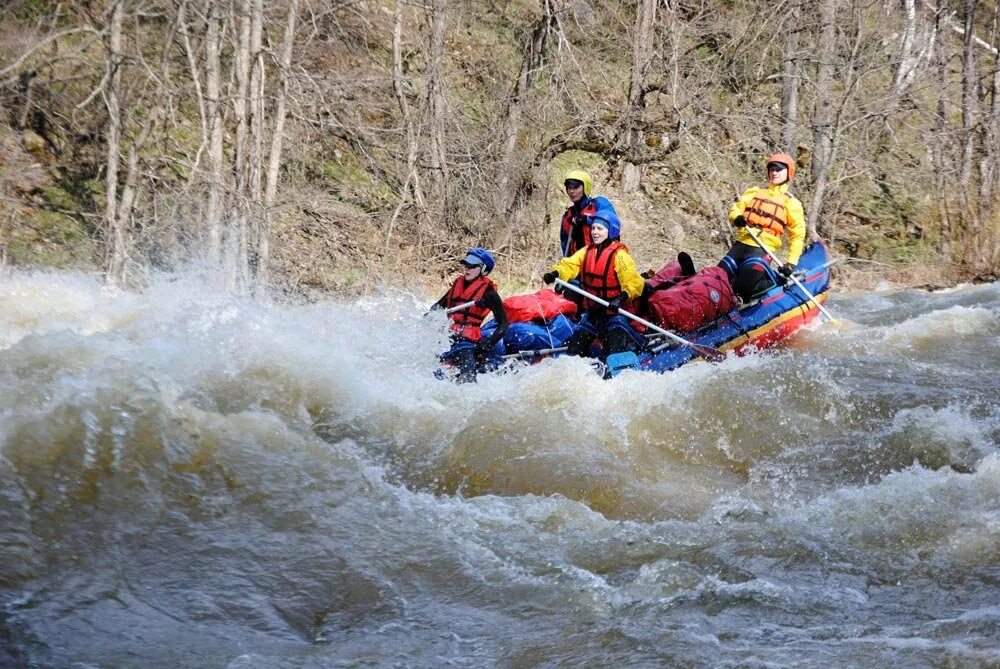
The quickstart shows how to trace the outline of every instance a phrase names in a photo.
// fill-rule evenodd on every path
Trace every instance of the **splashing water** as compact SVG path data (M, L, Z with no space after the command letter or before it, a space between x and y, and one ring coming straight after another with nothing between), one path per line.
M92 276L43 272L0 275L0 666L259 667L402 666L997 666L1000 611L1000 285L986 285L933 294L911 291L833 297L829 308L857 325L844 331L819 326L800 333L785 348L714 365L692 364L662 376L631 371L604 382L581 360L562 358L462 386L435 380L436 354L446 346L443 316L421 317L429 300L395 295L349 303L266 305L211 290L194 278L165 277L138 294L106 293Z

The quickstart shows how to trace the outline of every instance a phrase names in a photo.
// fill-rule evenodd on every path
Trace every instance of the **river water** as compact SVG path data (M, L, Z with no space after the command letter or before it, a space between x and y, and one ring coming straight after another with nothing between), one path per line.
M1000 285L834 296L827 306L850 323L804 330L783 351L688 366L664 375L630 372L604 382L581 360L559 359L462 387L434 379L435 354L444 346L443 317L420 318L430 300L398 296L312 305L263 304L210 289L204 279L163 277L139 294L108 294L93 277L77 274L0 274L0 666L97 668L502 667L1000 667Z

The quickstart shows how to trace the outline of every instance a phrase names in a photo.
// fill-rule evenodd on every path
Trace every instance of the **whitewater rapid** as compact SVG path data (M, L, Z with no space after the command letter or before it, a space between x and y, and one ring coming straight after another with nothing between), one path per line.
M49 272L0 273L0 666L81 667L577 666L998 666L1000 658L1000 285L967 286L944 292L890 291L834 296L827 304L848 326L812 326L779 351L686 366L663 375L630 371L605 382L582 360L561 358L462 386L435 379L436 355L447 346L442 315L423 316L433 297L386 292L360 301L311 304L257 301L220 291L200 277L163 276L138 293L109 292L91 275Z

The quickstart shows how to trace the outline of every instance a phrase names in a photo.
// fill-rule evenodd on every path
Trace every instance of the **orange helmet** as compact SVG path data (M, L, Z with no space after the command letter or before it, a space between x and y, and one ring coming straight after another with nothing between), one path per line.
M766 165L773 163L777 163L785 165L788 170L788 177L786 183L791 181L795 177L796 165L795 161L789 153L780 152L772 155L768 157Z

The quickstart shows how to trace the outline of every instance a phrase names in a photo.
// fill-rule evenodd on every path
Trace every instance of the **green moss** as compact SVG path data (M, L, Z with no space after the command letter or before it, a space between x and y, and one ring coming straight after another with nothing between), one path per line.
M53 15L53 3L46 0L22 0L13 7L13 16L19 20L33 22L49 17ZM64 12L59 13L64 14Z
M906 195L894 196L884 193L880 193L861 202L859 208L872 219L880 222L883 226L904 228L919 215L919 208L915 198Z
M343 183L366 186L372 183L370 176L363 170L355 164L322 160L320 164L321 173L324 178L329 179Z
M74 267L88 267L94 265L97 259L97 250L94 241L88 234L85 224L79 220L61 213L47 210L39 210L12 231L8 245L8 251L10 259L14 265L27 265L48 266L61 268Z
M587 171L593 178L593 174L605 166L605 159L601 154L575 150L564 152L553 159L552 164L553 177L561 191L564 172L576 169Z
M387 183L376 179L364 170L354 154L348 151L341 151L336 159L328 154L315 160L302 163L298 166L309 181L320 184L327 189L328 194L339 201L359 206L363 210L369 213L397 201L398 196ZM296 168L291 164L287 164L291 172Z
M44 201L53 207L63 209L70 209L75 207L75 202L72 196L62 188L57 186L52 186L44 189L43 194Z

